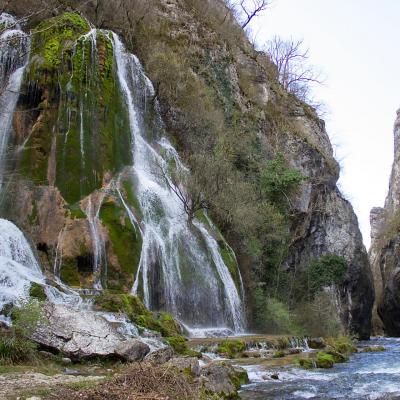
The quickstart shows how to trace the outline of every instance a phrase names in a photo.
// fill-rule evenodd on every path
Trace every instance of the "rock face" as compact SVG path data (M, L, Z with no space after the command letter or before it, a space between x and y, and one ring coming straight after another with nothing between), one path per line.
M118 328L118 323L112 324L96 312L71 309L63 305L47 304L45 308L46 321L37 330L32 336L35 341L44 347L57 350L75 359L95 357L110 357L119 358L128 361L141 361L150 350L149 346L141 341L133 338L129 335L122 333Z
M400 336L400 236L399 232L400 224L400 123L400 110L398 110L394 126L394 158L389 185L389 189L384 208L373 208L370 215L371 227L371 240L370 257L374 275L377 297L377 312L383 323L386 334L393 336ZM379 329L379 319L376 324Z
M269 160L278 154L283 154L288 164L306 177L293 201L290 222L292 240L284 266L288 270L304 269L325 254L337 254L347 260L348 268L344 283L336 288L337 311L346 330L363 338L369 338L374 293L372 276L367 255L352 206L342 196L336 186L339 170L324 124L313 109L283 90L277 82L275 68L265 56L255 51L222 0L193 2L199 9L182 0L163 0L152 2L150 15L137 16L144 10L131 9L128 2L120 2L119 12L108 3L99 1L97 7L73 0L66 2L71 7L78 7L96 25L117 31L141 60L147 73L156 86L160 109L168 132L176 139L183 151L190 146L189 133L203 121L198 138L205 131L235 125L231 133L238 136L236 147L241 147L245 133L251 132L250 141L255 142L256 159ZM127 119L113 86L103 80L110 56L107 43L100 43L101 63L96 67L105 90L90 86L89 95L98 94L100 104L92 100L98 126L79 115L81 103L70 104L56 90L58 86L49 80L42 53L32 57L39 70L31 71L19 104L20 111L39 110L19 113L15 120L16 146L30 140L17 165L24 175L14 186L18 194L10 196L4 209L18 199L12 218L33 240L50 274L55 263L55 255L61 253L60 274L62 280L73 286L91 287L94 279L90 266L94 253L90 238L90 224L85 214L89 203L97 204L98 196L105 195L99 214L102 226L99 230L107 256L107 264L112 277L107 283L110 288L124 290L132 286L132 278L137 269L140 256L140 240L132 242L133 228L127 222L127 215L115 194L108 191L110 176L131 160L126 136L113 137L114 126L126 127ZM68 142L68 132L79 132L81 119L88 127L88 135L103 129L104 135L94 140L90 153L90 164L80 168L74 157L80 154L79 143ZM228 238L237 255L247 288L251 288L251 262L236 237ZM38 8L40 0L6 3L7 11L18 14L27 13ZM187 77L189 93L179 93L177 100L164 94L182 76ZM54 120L53 109L62 110L63 123ZM72 109L72 131L66 120L68 106ZM123 232L131 245L118 246ZM62 140L57 142L57 135L47 127L56 125ZM132 212L139 213L133 197L129 205ZM238 150L236 162L246 164L247 160L242 160ZM54 223L45 210L52 210L55 216ZM64 67L56 66L57 74L62 76ZM62 11L66 3L55 0ZM132 22L138 20L138 24L132 34ZM180 83L170 91L178 93ZM81 173L85 168L90 172L87 177ZM30 23L34 26L38 21L34 17ZM102 115L103 108L110 115ZM73 37L82 32L72 32ZM129 200L129 193L122 193Z

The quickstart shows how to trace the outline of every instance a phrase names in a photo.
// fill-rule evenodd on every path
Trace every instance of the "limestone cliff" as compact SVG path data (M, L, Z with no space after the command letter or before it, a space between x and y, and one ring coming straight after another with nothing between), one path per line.
M147 73L153 82L166 129L182 153L193 153L201 141L210 141L210 149L213 145L213 135L228 136L229 145L221 150L232 157L234 165L247 177L255 174L253 166L283 153L287 163L307 177L291 200L289 249L281 265L284 270L304 270L315 260L326 254L337 254L347 261L347 271L344 281L336 288L337 310L345 329L364 338L369 338L374 291L372 276L367 255L352 206L342 196L336 186L339 170L324 124L313 109L282 89L278 82L275 68L266 56L255 51L222 1L161 0L149 2L150 8L136 9L127 1L120 1L114 8L102 1L85 3L80 10L98 26L115 30L121 33L131 50L139 56ZM50 46L48 37L39 34L35 68L31 69L20 100L14 123L16 145L29 143L15 161L14 171L20 172L12 194L5 200L3 208L34 241L43 262L51 270L58 252L62 252L61 278L71 284L86 286L94 279L90 271L93 254L86 216L89 200L98 205L98 196L107 196L100 212L110 268L114 271L109 286L125 290L130 287L138 263L140 239L129 246L117 246L122 234L132 229L115 193L106 190L112 177L130 162L130 154L125 151L128 137L114 137L113 132L123 132L127 117L119 98L108 78L110 62L106 38L102 38L102 58L94 70L98 85L86 89L90 99L78 91L84 76L72 82L73 96L64 98L60 95L57 84L49 78L48 68L57 70L63 86L62 65L42 65L46 54L39 54L44 42ZM236 253L247 289L251 287L251 269L255 267L241 236L215 212L215 218ZM93 141L89 165L80 165L75 156L80 152L79 143L68 142L68 132L79 131L81 118L79 114L82 102L87 102L97 117L93 121L88 114L83 120ZM24 2L8 4L8 11L19 14L26 13L36 1ZM80 2L61 2L58 10L79 7ZM131 209L138 213L134 197L127 190L122 194L130 200ZM73 29L86 29L78 24L62 39L66 44L76 33ZM78 52L69 52L69 62L82 62L74 58ZM67 116L65 104L72 104L73 113ZM43 16L34 16L30 23L35 26ZM246 154L240 150L244 142L251 149ZM51 126L57 126L62 140L51 130ZM57 121L55 107L59 110Z
M385 332L391 336L400 336L400 270L399 265L400 237L399 233L400 223L399 215L400 207L400 111L399 109L394 126L394 159L390 178L388 195L387 195L384 208L373 208L370 215L371 227L371 239L370 258L375 281L377 302L377 312L383 322ZM376 324L379 329L380 323L379 319Z

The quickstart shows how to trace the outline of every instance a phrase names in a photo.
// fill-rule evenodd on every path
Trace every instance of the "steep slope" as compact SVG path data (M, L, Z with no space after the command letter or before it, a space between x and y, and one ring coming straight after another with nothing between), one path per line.
M333 289L332 307L346 330L366 339L369 335L374 294L371 270L353 209L336 188L339 171L324 125L313 109L282 89L277 80L275 67L264 55L255 51L221 0L155 0L151 1L118 1L113 7L102 1L85 4L80 9L90 20L99 26L120 32L131 50L138 55L153 83L166 130L196 178L189 186L196 193L200 185L209 212L234 250L243 276L249 315L254 327L260 308L256 292L266 299L273 295L281 298L290 297L298 276L321 257L332 254L343 257L347 266L345 277ZM28 179L14 186L18 192L10 196L3 209L30 235L37 246L43 262L51 271L56 247L62 250L64 263L60 277L72 284L86 286L93 281L90 227L83 213L89 207L86 198L89 194L94 204L115 173L131 162L125 133L128 117L112 85L102 80L109 64L107 40L103 38L99 75L104 87L88 87L89 99L77 89L78 102L74 105L75 137L79 138L80 104L87 101L97 115L95 127L92 120L84 120L85 135L104 127L105 134L89 147L89 165L80 166L79 155L81 151L79 141L52 152L52 131L55 115L50 109L64 107L62 103L52 101L48 94L57 92L55 84L42 72L36 80L40 90L27 84L19 103L20 110L41 110L17 114L14 123L18 145L27 139L32 142L14 170L28 175ZM137 266L120 260L117 243L125 229L131 230L117 196L106 191L106 203L117 217L103 218L101 228L107 249L107 264L113 273L112 288L129 290ZM261 177L267 161L275 159L283 154L285 165L302 174L301 184L285 200L273 205L262 192ZM236 278L234 258L221 235L218 240L225 263ZM19 14L29 12L35 1L8 5L9 11ZM120 250L132 253L120 255L127 260L138 259L138 245L136 241ZM68 5L79 8L80 2L55 2L61 11ZM69 115L64 108L63 136L67 136ZM152 277L152 287L163 286L156 273ZM161 308L166 300L161 294L153 305ZM45 17L43 13L30 19L32 26ZM117 227L106 227L107 220L118 221ZM62 73L64 63L55 67ZM121 125L117 131L110 121ZM131 208L135 210L135 201L132 195ZM113 243L112 228L118 239ZM129 191L123 197L129 200Z
M385 332L391 336L400 336L400 270L399 265L400 237L399 233L400 223L399 215L400 207L400 111L399 109L394 126L394 159L390 178L388 195L387 195L384 208L372 208L370 217L371 223L371 241L370 255L376 288L377 302L377 312L383 322Z

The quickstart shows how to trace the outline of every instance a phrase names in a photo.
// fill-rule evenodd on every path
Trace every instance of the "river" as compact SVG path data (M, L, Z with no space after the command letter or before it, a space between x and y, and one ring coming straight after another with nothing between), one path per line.
M250 384L245 386L240 393L242 400L253 400L276 399L283 400L306 399L339 399L370 400L381 399L389 400L400 399L400 339L390 338L380 338L365 342L359 342L360 346L367 345L381 345L386 348L386 352L366 353L361 353L354 354L349 362L335 365L333 369L325 370L318 369L313 371L302 370L293 366L282 367L272 371L278 373L280 380L264 380L263 377L271 376L272 370L264 370L256 366L245 367L249 372Z

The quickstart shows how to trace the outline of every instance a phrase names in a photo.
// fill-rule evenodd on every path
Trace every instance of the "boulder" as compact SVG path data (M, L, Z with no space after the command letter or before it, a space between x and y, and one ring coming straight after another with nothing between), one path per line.
M139 340L135 339L131 339L122 343L116 348L115 353L125 360L132 362L137 361L142 361L145 357L150 351L150 347L145 343Z
M326 347L326 345L325 341L322 337L319 337L315 338L310 338L308 341L308 346L312 349L322 349Z
M46 322L40 325L31 337L36 342L47 349L56 350L64 354L74 360L94 357L113 358L117 358L129 361L143 359L150 349L146 344L126 333L118 323L107 321L103 316L96 312L88 310L77 310L64 305L47 303L44 307L44 311Z
M153 352L149 354L145 357L145 360L151 363L156 365L160 365L165 363L175 356L175 352L172 347L166 347L161 349L160 349Z
M248 379L247 373L242 367L234 367L224 362L214 362L202 368L201 373L202 381L204 389L208 392L216 394L224 398L237 398L237 391L241 385L249 382Z

